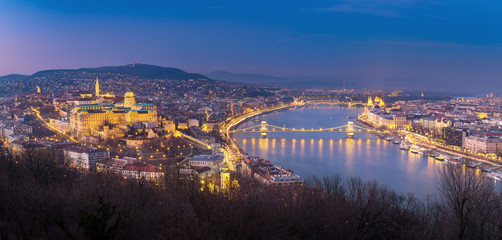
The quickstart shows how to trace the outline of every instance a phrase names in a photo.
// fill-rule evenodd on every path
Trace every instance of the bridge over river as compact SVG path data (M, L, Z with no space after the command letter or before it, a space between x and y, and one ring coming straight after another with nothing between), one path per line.
M319 128L315 129L313 128L309 129L301 128L300 129L294 128L281 127L268 124L266 121L262 121L261 124L241 129L233 130L228 130L224 133L261 133L261 137L264 138L266 137L267 133L295 132L322 132L343 133L347 133L347 137L352 138L354 135L354 133L387 133L386 131L382 131L370 129L363 127L357 125L350 121L345 125L328 128Z

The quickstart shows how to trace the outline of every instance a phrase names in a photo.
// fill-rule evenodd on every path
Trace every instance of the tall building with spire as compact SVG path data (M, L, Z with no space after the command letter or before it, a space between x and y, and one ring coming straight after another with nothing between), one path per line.
M230 175L229 168L226 162L225 162L223 167L220 170L220 186L222 190L222 192L224 192L228 193L228 192L230 188Z
M95 89L95 93L96 97L99 97L100 96L100 92L99 83L98 77L96 77Z
M231 112L232 116L236 115L234 113L234 104L232 99L231 101L231 106L230 104Z
M102 91L100 89L99 81L98 77L96 77L95 88L95 96L96 98L100 97L107 98L115 98L115 94L113 92L109 91L110 92Z
M372 99L371 95L370 97L369 95L367 105L369 107L373 107L374 105Z

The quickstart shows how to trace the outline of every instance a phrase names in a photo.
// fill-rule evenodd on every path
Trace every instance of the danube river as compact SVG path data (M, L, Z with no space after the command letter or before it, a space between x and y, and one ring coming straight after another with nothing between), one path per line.
M355 134L353 139L346 138L346 133L317 133L268 133L268 138L263 139L256 133L242 133L232 135L236 142L249 156L259 156L294 172L304 178L314 175L320 177L332 175L339 175L343 177L358 177L370 181L375 180L401 193L413 192L420 197L435 193L437 184L439 166L446 164L436 160L399 149L399 145L384 140L375 135L365 134ZM364 110L363 108L332 107L326 106L308 106L298 109L290 109L286 111L274 112L264 115L263 119L270 125L297 129L328 128L345 125ZM250 127L261 123L252 119L240 125L238 129Z

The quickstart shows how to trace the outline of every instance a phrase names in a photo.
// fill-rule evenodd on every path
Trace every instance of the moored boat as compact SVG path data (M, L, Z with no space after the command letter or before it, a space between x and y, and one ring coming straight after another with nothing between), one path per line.
M460 158L456 157L452 157L448 159L448 162L453 164L457 164L461 162Z
M415 153L413 154L418 154L420 151L420 149L415 146L413 146L410 148L410 152Z
M501 181L501 174L497 172L490 172L486 174L487 177L494 180L499 181Z
M474 163L469 163L465 165L467 166L465 167L474 169L478 168L478 164Z
M409 144L408 146L404 141L400 144L400 149L403 150L409 150L410 148Z

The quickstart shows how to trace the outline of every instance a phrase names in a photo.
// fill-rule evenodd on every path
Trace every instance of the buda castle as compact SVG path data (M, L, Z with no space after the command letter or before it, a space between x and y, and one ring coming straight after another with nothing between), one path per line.
M92 131L96 131L108 124L128 125L140 122L153 122L157 123L157 109L155 105L148 103L136 103L134 92L128 91L124 95L124 101L113 103L102 103L79 105L73 108L70 112L70 125L72 129L78 133L85 133L89 134ZM100 97L99 81L96 79L95 93L96 97Z

